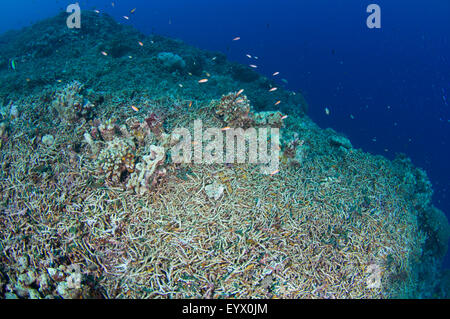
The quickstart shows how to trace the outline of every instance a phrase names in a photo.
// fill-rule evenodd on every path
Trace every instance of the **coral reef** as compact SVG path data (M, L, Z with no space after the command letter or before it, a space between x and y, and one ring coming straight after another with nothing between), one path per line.
M225 189L224 186L216 181L213 181L215 182L206 186L205 187L205 192L208 198L213 199L216 201L223 195Z
M335 146L344 148L345 149L350 149L353 147L350 141L350 140L343 136L339 135L332 135L329 139L330 144Z
M99 124L98 130L100 135L103 140L104 141L108 142L113 140L116 134L117 125L115 123L116 119L112 118L114 119L109 119L103 123Z
M126 124L120 125L116 124L116 119L110 119L102 123L96 121L98 125L98 129L94 126L91 131L84 134L84 140L89 145L91 152L96 158L96 165L99 175L105 177L109 184L122 187L134 190L136 194L142 195L147 194L157 186L163 179L166 174L166 170L162 165L165 159L166 153L166 149L178 141L180 137L175 134L165 134L162 128L163 121L154 113L152 113L143 121L136 117L131 117L125 120ZM101 142L97 139L101 137ZM160 146L156 145L158 142Z
M55 140L53 136L49 134L42 136L42 143L47 146L49 147L53 145L54 144L54 140Z
M136 165L135 172L132 173L127 184L127 188L132 189L139 195L143 195L147 193L152 189L154 189L159 182L166 174L166 169L160 166L164 163L165 157L165 149L162 147L151 145L150 150L148 155L144 155L141 162Z
M286 144L283 151L283 155L288 159L288 163L292 165L296 165L298 166L302 165L309 150L309 146L306 144L304 139L300 139L298 133L295 133L292 139L286 141L285 144Z
M52 107L56 110L60 119L67 123L71 123L76 121L81 118L86 118L90 113L95 106L89 101L84 99L80 93L84 86L78 81L73 81L60 90L56 91L55 98L52 103Z
M186 62L179 55L169 52L160 52L157 57L160 62L167 68L172 71L177 70L183 70L186 66Z
M7 138L8 136L7 123L5 122L0 122L0 140L3 140Z
M285 115L278 111L265 111L261 112L258 112L253 115L254 122L256 126L260 126L275 127L280 128L284 126L283 119Z
M10 299L24 298L35 299L51 299L55 298L72 299L89 298L93 295L89 286L85 284L86 275L81 273L79 266L75 265L66 266L62 265L57 268L48 267L45 271L41 271L33 270L28 263L26 257L20 257L19 262L20 266L18 275L15 282L7 284L6 289L5 298Z
M251 108L250 103L246 95L240 94L239 95L239 92L231 93L223 95L220 101L212 101L212 108L214 108L216 113L228 124L233 127L241 127L246 128L252 126L254 122L250 112L251 112Z
M18 118L19 116L19 111L17 105L11 102L10 104L10 108L8 109L10 109L9 114L11 119L13 120Z
M156 136L160 136L162 132L163 119L155 113L151 113L145 120L146 123L148 127Z
M275 127L279 128L283 127L283 120L286 116L278 111L270 111L254 112L246 95L242 94L242 91L231 93L224 95L219 101L215 100L212 101L210 107L214 108L216 114L219 115L224 122L233 127L247 128L253 126Z
M444 214L432 205L432 186L425 172L415 167L407 157L401 155L393 161L352 148L350 141L332 130L323 130L304 114L307 105L301 94L280 88L269 93L272 82L247 67L228 62L224 54L201 51L178 41L155 35L147 37L115 22L110 16L84 12L82 30L66 31L64 14L9 35L0 36L0 55L18 58L21 72L12 72L0 66L0 94L1 108L0 141L11 140L1 146L0 198L0 298L83 298L100 296L106 298L383 298L448 296L449 273L440 273L440 261L447 249L449 226ZM235 127L265 126L282 127L282 154L277 174L265 175L252 163L207 164L171 163L170 147L182 137L172 132L185 127L190 133L192 121L201 119L205 127ZM171 72L163 62L157 64L160 52L170 52L186 62L183 72ZM55 137L51 147L42 147L42 140L50 140ZM280 110L269 111L276 101L281 101ZM379 281L371 282L373 272L379 275ZM199 84L198 79L209 78L208 84ZM13 103L19 112L10 112ZM53 121L55 112L62 121Z
M97 159L97 163L100 173L105 175L107 179L115 184L118 184L122 182L128 173L133 173L135 168L135 154L136 146L132 140L115 137L112 141L107 142L106 147L100 151L100 153Z

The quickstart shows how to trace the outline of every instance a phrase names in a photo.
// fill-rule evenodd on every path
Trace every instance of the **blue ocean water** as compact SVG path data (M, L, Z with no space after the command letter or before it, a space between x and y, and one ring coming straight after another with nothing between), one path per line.
M434 204L450 216L450 39L450 2L446 0L421 1L351 0L332 1L328 0L305 1L283 0L240 0L217 1L197 0L186 1L178 0L115 0L79 0L82 9L96 9L110 14L122 23L131 25L145 33L155 33L177 38L203 49L222 51L232 60L247 64L257 64L259 72L268 75L280 71L279 83L289 89L302 91L310 105L309 116L322 127L331 127L347 135L355 147L391 158L397 153L403 153L412 158L414 164L427 170L435 191ZM64 10L72 1L56 1L18 0L13 2L1 1L0 32L25 26ZM381 7L381 29L370 29L366 27L367 5L375 3ZM129 15L132 8L137 8L133 15ZM446 265L450 266L450 260L447 256ZM325 107L331 111L328 116L325 111ZM236 37L240 37L240 41L231 41ZM130 16L129 20L123 19L124 15Z

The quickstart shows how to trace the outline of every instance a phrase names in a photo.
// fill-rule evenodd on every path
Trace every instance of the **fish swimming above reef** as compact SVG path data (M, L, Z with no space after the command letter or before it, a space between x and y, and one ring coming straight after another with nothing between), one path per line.
M436 288L437 271L425 283L421 270L437 269L447 249L450 227L444 213L432 205L432 185L426 173L404 155L393 159L371 154L353 146L349 138L331 128L321 128L308 114L308 103L300 91L293 92L277 84L279 72L262 74L264 57L259 68L248 65L249 60L240 53L244 63L231 62L224 53L202 50L181 41L155 34L145 35L129 26L124 26L121 12L117 19L90 11L83 12L83 29L70 31L70 41L58 41L67 37L68 31L61 26L65 13L15 32L13 40L8 34L0 36L0 52L8 52L0 67L0 166L0 298L115 298L119 299L162 298L230 299L244 298L398 298L422 295L422 283ZM31 58L23 57L23 45L30 39L39 39L41 44L27 47ZM223 45L232 43L227 35Z

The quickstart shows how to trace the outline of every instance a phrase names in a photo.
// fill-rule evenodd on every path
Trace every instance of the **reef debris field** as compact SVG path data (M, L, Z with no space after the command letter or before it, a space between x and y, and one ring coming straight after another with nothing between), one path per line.
M440 259L445 255L450 231L446 216L431 204L432 188L425 172L400 155L393 161L355 149L347 138L331 129L321 129L307 117L307 105L300 92L287 91L249 67L227 61L223 54L199 50L181 42L156 35L146 36L129 27L120 25L107 15L85 12L82 29L72 30L65 28L66 13L0 37L0 141L1 145L0 202L0 296L6 298L367 298L430 297L430 291L441 291ZM173 146L183 138L176 131L183 128L195 136L195 121L201 121L204 128L219 128L224 134L231 129L269 127L279 129L280 137L277 147L279 167L268 175L261 172L259 165L245 161L229 163L176 163L172 157ZM209 144L192 141L192 147L204 151Z

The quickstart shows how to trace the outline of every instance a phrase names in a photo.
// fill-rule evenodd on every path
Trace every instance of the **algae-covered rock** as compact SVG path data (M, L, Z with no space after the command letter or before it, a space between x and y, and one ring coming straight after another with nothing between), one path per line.
M337 146L341 146L346 149L350 149L353 147L350 141L350 140L343 136L338 135L334 135L329 138L329 140L331 145Z
M448 243L450 236L450 226L447 218L445 214L440 210L433 206L428 209L424 211L424 221L428 230L428 244L432 250L436 253L436 256L441 257L445 256L448 249Z
M206 186L205 187L205 192L208 197L208 198L213 199L217 201L223 194L225 188L224 187L224 186L216 181L215 182Z
M42 143L47 146L49 147L53 145L55 140L53 136L51 135L44 135L42 138Z
M162 52L158 54L158 60L167 68L171 71L178 70L182 70L186 67L186 63L183 59L183 58L176 54L170 53L172 52Z

